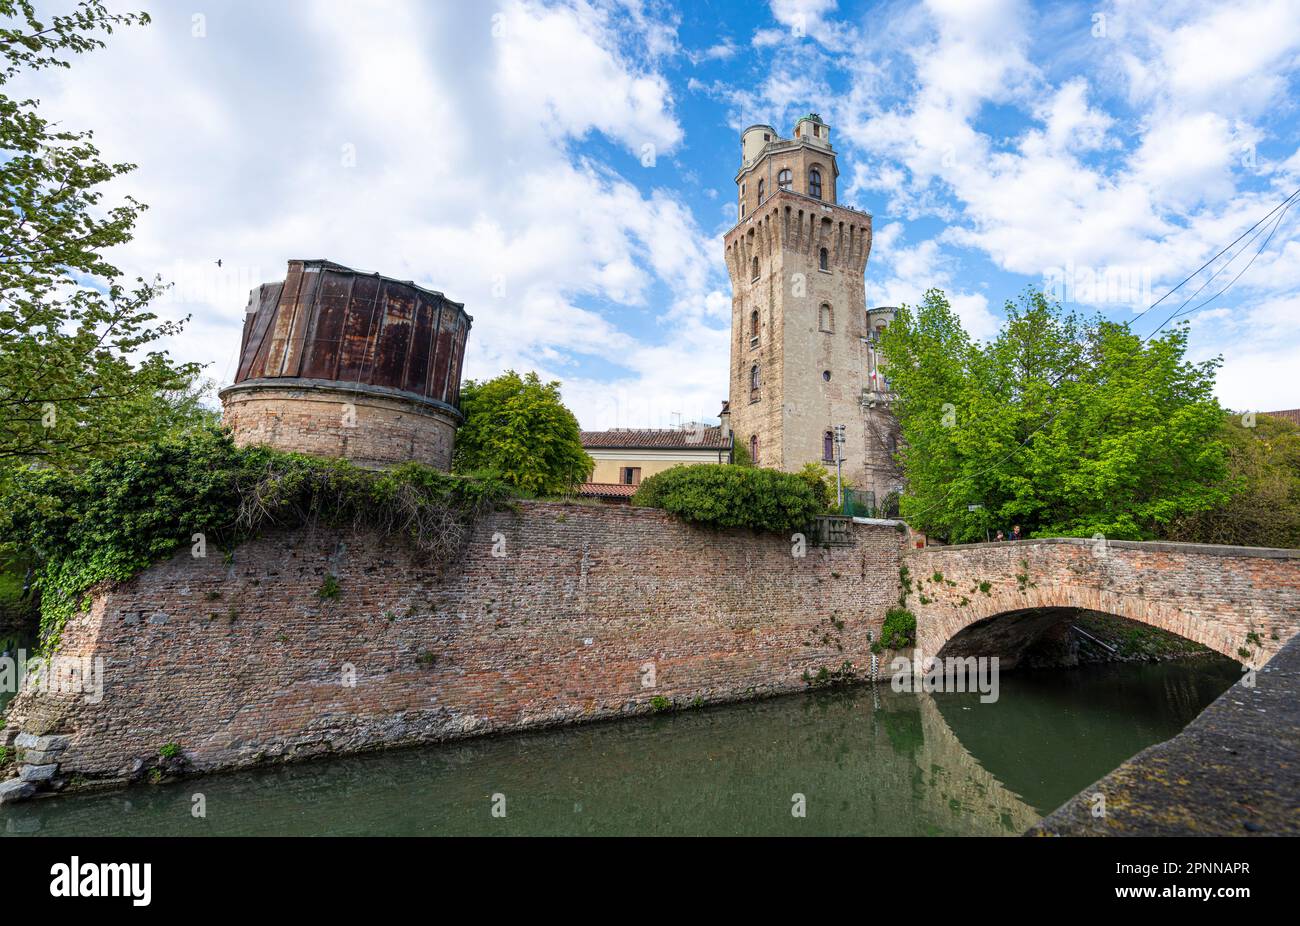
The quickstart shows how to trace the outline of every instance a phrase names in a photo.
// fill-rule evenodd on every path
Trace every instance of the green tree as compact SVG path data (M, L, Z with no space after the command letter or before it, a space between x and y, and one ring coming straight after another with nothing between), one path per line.
M158 280L129 283L103 255L106 249L129 242L136 219L146 207L129 197L108 209L101 204L103 185L131 171L135 165L104 163L89 134L60 128L39 116L37 100L12 98L0 90L0 469L29 461L68 468L170 430L200 367L173 362L155 343L179 331L182 323L161 321L148 308L162 288ZM148 14L111 14L99 0L83 0L72 13L41 20L29 0L0 0L0 89L20 72L70 66L65 57L103 47L103 36L116 27L148 23Z
M466 420L457 432L453 468L459 474L493 470L506 483L533 495L567 494L590 476L595 463L582 447L577 419L562 403L559 382L542 383L534 371L523 377L511 370L490 380L464 382L461 393L461 408Z
M1289 548L1300 548L1300 426L1284 419L1261 414L1252 421L1236 414L1227 414L1221 421L1219 439L1226 445L1231 498L1211 509L1176 518L1167 534L1167 539L1192 542Z
M985 530L1019 523L1032 534L1140 539L1158 536L1178 517L1212 508L1226 500L1224 445L1217 437L1222 413L1212 395L1217 359L1196 365L1185 361L1186 329L1182 326L1144 343L1127 325L1098 318L1084 321L1032 290L1006 307L1007 323L990 344L973 343L941 291L930 290L916 309L904 307L880 339L897 399L896 409L905 443L899 453L907 483L900 513L921 530L955 541L984 539Z

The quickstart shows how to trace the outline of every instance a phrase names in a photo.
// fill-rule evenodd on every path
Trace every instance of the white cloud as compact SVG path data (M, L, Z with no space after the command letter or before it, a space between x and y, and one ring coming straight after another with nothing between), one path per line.
M161 307L167 315L194 315L188 331L169 346L178 357L210 362L209 374L225 382L232 374L248 287L282 276L287 258L321 257L431 286L464 303L474 318L465 375L483 378L510 366L562 378L584 426L605 426L600 383L582 383L584 356L650 405L716 406L726 392L726 319L719 318L714 294L723 272L714 248L685 205L666 189L645 196L625 177L572 153L576 142L597 132L640 159L647 144L660 159L683 139L668 83L649 61L675 49L664 19L636 2L622 7L510 0L495 8L473 4L357 4L321 1L305 12L264 5L219 8L207 13L207 38L190 38L190 14L161 10L151 27L116 32L106 49L77 60L70 72L49 72L34 85L49 114L72 126L92 128L107 157L141 164L115 188L151 204L132 243L115 256L129 273L175 272L181 285ZM672 283L669 305L652 305L649 295L662 280ZM672 344L672 366L650 363L660 341ZM692 335L675 337L655 320L671 320Z

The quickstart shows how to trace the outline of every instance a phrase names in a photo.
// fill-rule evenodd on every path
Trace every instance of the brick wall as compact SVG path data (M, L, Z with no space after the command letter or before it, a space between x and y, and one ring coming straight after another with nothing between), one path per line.
M240 547L229 564L215 551L202 560L185 553L96 598L89 612L75 616L64 630L61 654L103 657L107 684L102 701L93 705L80 696L26 692L16 700L8 722L31 733L71 733L59 775L119 779L140 773L167 743L180 743L193 769L209 770L326 753L344 753L497 731L646 712L658 696L682 705L806 689L802 676L849 662L869 666L867 629L878 630L885 608L896 600L900 535L889 527L855 526L852 545L815 548L796 559L789 538L701 529L650 509L525 503L480 520L462 560L439 574L403 544L367 534L308 529L272 535ZM318 595L330 574L337 579L337 598ZM344 685L348 665L355 669L355 687Z
M267 445L278 449L329 457L342 457L367 466L381 466L410 461L422 462L446 471L450 469L456 424L451 415L416 401L366 391L366 387L347 389L318 386L238 386L223 391L224 423L231 428L236 445Z

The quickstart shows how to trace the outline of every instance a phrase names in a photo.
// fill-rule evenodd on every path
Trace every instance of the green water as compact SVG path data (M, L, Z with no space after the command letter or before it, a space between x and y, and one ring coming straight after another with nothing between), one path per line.
M98 795L66 796L0 808L0 832L72 835L204 835L765 834L1016 834L1144 747L1173 736L1240 675L1237 664L1218 658L1155 665L1123 665L1002 675L999 701L981 705L977 695L916 695L893 692L886 684L477 741L272 768ZM206 818L191 815L196 793L206 800ZM505 817L493 817L494 795L503 795ZM802 794L806 816L795 817L796 796Z

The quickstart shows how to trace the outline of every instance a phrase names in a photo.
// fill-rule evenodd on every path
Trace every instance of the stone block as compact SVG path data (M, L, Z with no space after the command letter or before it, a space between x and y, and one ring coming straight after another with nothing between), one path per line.
M37 787L33 783L14 778L0 784L0 805L18 802L29 798L36 793Z
M50 764L37 765L25 764L20 767L19 774L20 780L34 783L50 781L59 767L57 763L48 763Z

